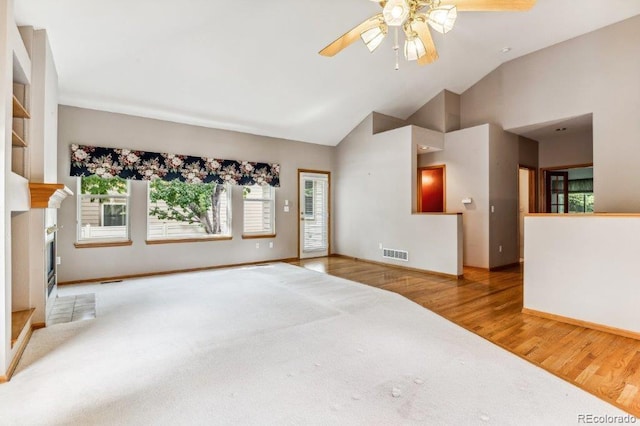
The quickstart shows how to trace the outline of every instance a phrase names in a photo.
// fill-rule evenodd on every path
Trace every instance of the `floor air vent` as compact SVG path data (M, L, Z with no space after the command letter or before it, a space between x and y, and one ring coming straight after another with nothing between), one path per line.
M408 261L408 251L398 250L393 249L383 248L383 258L387 258L399 260L404 261Z

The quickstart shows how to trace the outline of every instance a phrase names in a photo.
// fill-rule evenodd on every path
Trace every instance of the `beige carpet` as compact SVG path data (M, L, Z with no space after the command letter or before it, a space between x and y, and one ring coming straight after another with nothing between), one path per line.
M114 284L78 286L64 289L64 293L96 293L96 319L54 325L35 332L12 381L0 386L0 425L72 424L77 425L271 425L402 425L406 424L451 425L483 424L504 425L577 425L579 414L626 416L621 411L447 321L399 295L286 264L277 264L131 280Z

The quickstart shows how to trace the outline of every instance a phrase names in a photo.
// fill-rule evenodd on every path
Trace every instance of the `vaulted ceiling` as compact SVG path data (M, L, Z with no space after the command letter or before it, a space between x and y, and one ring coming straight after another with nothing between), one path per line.
M367 0L274 0L270 1L168 0L15 0L17 24L47 29L58 70L61 104L83 107L334 146L372 110L404 119L444 88L459 94L502 63L531 52L639 14L640 1L620 0L540 0L530 12L460 12L454 29L446 35L433 33L440 59L432 65L422 66L401 59L399 71L394 69L393 37L388 37L373 54L359 41L332 58L321 57L317 52L340 35L381 10L377 3ZM500 52L505 46L512 49L506 53Z

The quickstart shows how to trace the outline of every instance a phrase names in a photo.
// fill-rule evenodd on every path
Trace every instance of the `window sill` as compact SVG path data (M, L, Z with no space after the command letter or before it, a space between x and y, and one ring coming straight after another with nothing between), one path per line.
M111 247L126 246L130 246L133 244L131 240L126 240L122 241L102 241L82 242L78 242L74 243L75 248L98 248Z
M147 240L144 242L148 245L168 244L177 243L183 243L202 242L223 241L227 241L232 240L232 236L217 236L213 237L189 238L162 239Z
M243 234L242 237L242 239L252 239L271 238L275 238L276 236L276 234L254 234L256 235L250 234Z

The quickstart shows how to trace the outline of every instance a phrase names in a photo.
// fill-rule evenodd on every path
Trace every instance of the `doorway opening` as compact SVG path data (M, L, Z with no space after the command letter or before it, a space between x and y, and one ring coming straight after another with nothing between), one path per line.
M435 166L424 167L418 169L418 212L446 212L446 165L437 165Z
M299 191L299 259L328 256L330 251L330 172L307 170L298 170Z
M524 259L524 218L526 214L533 213L537 211L536 169L521 165L519 168L518 190L519 208L518 218L519 228L518 236L519 242L519 256L521 263Z
M569 166L541 169L542 173L544 198L545 202L544 211L548 213L594 213L593 176L593 163Z

